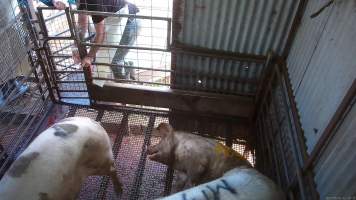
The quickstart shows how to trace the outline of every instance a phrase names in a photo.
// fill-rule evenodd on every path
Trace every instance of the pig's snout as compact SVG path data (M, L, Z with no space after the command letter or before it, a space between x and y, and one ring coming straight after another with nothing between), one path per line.
M147 149L147 153L148 155L152 155L158 152L159 151L156 145L150 145L152 146L148 146Z
M147 148L147 154L149 159L155 161L159 161L162 159L160 159L162 156L160 151L158 147L156 146L158 145L152 145L148 147Z

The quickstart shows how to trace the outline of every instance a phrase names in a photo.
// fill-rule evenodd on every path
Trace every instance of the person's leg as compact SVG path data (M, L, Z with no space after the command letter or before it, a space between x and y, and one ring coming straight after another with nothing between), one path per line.
M141 28L140 23L140 19L133 18L129 18L127 22L122 36L119 44L122 45L132 46L135 42L139 33ZM134 69L128 69L123 67L119 67L113 66L111 68L113 72L115 80L116 79L127 79L134 78ZM127 54L129 51L129 49L123 48L118 48L116 51L112 61L112 65L113 64L125 65L124 59Z

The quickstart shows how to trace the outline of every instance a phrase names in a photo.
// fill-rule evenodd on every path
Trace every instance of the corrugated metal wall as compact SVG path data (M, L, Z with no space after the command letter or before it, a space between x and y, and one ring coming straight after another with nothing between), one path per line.
M256 85L264 67L263 63L244 62L233 60L222 59L191 55L181 54L177 54L177 66L176 70L177 75L175 79L175 84L176 88L187 89L191 89L195 90L229 94L236 94L253 95L257 89Z
M353 196L355 199L356 193L356 171L355 173L356 159L355 149L356 143L356 107L354 104L353 107L344 120L342 124L337 131L333 139L324 153L317 165L315 169L315 180L317 184L317 188L320 194L321 199L326 199L326 197L349 197Z
M211 49L224 50L234 52L247 53L257 55L267 55L268 50L272 50L277 53L281 54L286 41L291 24L298 5L298 0L271 0L267 1L253 0L185 0L184 9L184 15L182 19L182 30L178 36L178 40L183 43L201 47L206 47Z
M309 16L327 2L323 0L312 0L308 5L295 41L287 61L290 75L292 80L293 87L301 117L302 124L307 140L308 151L310 152L336 110L347 90L356 76L356 64L355 60L356 50L356 1L346 0L338 1L322 13L317 17L312 19Z
M186 45L230 52L266 56L269 51L273 51L279 54L281 54L285 45L299 2L298 0L273 0L267 1L251 0L177 0L179 7L175 9L173 15L178 17L178 26L173 26L173 41L181 43ZM252 94L256 92L255 80L259 79L265 64L257 63L248 63L234 62L224 59L213 59L196 56L188 56L176 52L177 58L172 60L172 64L177 72L199 73L191 76L184 75L176 73L173 84L176 88L214 92L218 91L229 94ZM219 77L224 76L236 81L225 81ZM242 83L237 81L240 78L249 80Z
M309 153L313 150L314 146L318 140L340 104L343 98L356 76L356 63L355 59L356 51L356 1L352 0L339 0L326 9L317 17L311 19L310 15L320 9L328 1L322 0L311 0L307 7L289 56L287 61L290 75L301 119L302 126L305 132ZM327 196L332 197L355 197L356 193L355 183L356 177L355 167L356 163L355 151L356 139L355 137L356 111L355 105L322 155L320 160L318 161L314 170L315 174L315 180L321 199L326 199Z

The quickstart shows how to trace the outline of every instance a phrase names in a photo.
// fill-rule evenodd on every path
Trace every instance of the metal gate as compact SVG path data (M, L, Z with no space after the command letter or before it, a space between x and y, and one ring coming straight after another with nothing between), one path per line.
M37 16L40 29L43 50L48 61L49 68L48 73L49 82L51 82L54 95L54 101L59 102L86 105L90 105L101 99L93 98L92 93L96 92L93 85L102 86L105 81L156 86L169 86L169 80L146 80L138 75L134 80L126 78L121 78L113 77L111 69L115 67L128 70L134 71L144 70L152 74L163 73L165 78L170 76L171 70L165 67L161 68L135 66L130 63L114 63L110 61L116 58L113 55L115 51L123 49L137 51L138 57L146 54L169 53L170 47L171 23L171 19L167 17L160 17L98 12L77 10L68 8L64 11L57 11L52 8L44 7L39 7ZM79 33L77 26L78 14L83 14L90 15L94 14L106 16L111 19L117 18L139 20L157 21L166 24L165 44L162 47L158 46L140 44L130 45L123 45L116 43L112 43L105 41L101 44L97 44L89 41L94 37L95 33L90 30L92 24L89 23L88 36L81 39ZM81 65L75 62L72 55L73 52L79 52L81 57L85 56L86 50L92 46L100 48L91 68L86 67L82 68ZM106 26L107 30L118 25L120 29L126 25L121 24L117 25L108 22ZM124 37L124 35L107 33L105 38ZM135 37L141 37L139 34Z

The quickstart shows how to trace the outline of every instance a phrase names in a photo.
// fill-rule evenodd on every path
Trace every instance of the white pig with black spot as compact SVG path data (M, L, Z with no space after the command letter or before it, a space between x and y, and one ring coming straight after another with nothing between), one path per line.
M95 175L106 175L110 176L113 182L115 190L118 194L122 192L122 186L117 176L115 168L113 155L110 140L106 131L100 124L93 120L83 117L71 117L63 120L55 124L40 134L13 163L0 182L0 198L3 200L20 200L24 199L29 200L67 200L76 199L79 193L82 184L88 176Z

